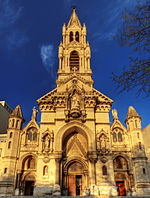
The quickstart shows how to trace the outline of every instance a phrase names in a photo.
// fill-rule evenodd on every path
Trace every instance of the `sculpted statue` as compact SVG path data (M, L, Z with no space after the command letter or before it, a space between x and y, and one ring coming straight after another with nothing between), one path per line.
M107 140L103 139L102 138L100 146L102 151L105 152L106 150L106 141Z
M113 120L118 120L117 110L115 109L112 110Z
M45 166L45 175L48 175L48 168L49 167Z
M47 152L51 151L49 152L53 152L53 148L54 136L54 132L53 131L48 133L43 137L43 151Z
M86 52L86 56L87 58L91 58L91 52L90 47L88 41L87 43Z
M36 121L38 110L34 109L36 108L34 106L32 116L32 120Z
M79 109L80 107L80 102L76 95L73 95L71 102L71 109Z
M44 150L46 151L49 150L49 146L50 140L48 136L48 134L45 138L44 146L45 146Z

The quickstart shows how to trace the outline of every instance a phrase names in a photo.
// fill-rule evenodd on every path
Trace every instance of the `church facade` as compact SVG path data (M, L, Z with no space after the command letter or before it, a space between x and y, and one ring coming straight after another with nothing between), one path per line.
M141 118L132 106L129 107L128 113L125 122L128 128L125 128L119 120L116 109L112 110L113 118L112 125L109 120L109 114L113 101L102 93L93 88L92 72L90 65L91 52L89 43L86 40L86 28L85 23L82 27L74 9L72 15L67 26L64 24L62 30L63 42L60 42L58 55L59 61L58 78L56 81L56 88L39 99L37 101L41 115L40 127L35 120L38 112L34 107L31 120L23 129L24 118L19 104L9 117L9 123L6 135L0 135L0 141L2 138L6 140L0 142L0 147L3 148L0 159L1 167L0 174L0 195L35 195L39 196L46 195L70 195L74 196L81 195L85 196L92 195L98 196L103 195L109 196L124 195L143 195L150 194L150 181L148 165L148 159L145 151L141 125Z

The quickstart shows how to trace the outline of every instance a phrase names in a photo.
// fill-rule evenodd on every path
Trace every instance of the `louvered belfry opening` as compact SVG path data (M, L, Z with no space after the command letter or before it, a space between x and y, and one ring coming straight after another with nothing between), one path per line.
M72 51L70 55L70 70L73 71L79 71L79 56L77 51Z

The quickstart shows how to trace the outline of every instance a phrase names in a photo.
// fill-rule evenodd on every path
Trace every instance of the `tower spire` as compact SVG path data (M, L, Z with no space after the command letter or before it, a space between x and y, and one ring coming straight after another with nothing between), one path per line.
M80 27L81 29L81 25L80 22L76 13L76 8L77 7L73 6L73 9L71 17L67 26L67 28L68 28L74 25Z
M91 52L89 43L86 40L86 27L84 23L83 27L82 27L79 20L77 15L76 12L75 6L73 6L72 14L68 23L66 27L65 23L62 28L63 42L60 42L58 55L59 61L59 67L57 75L58 75L57 86L58 84L57 89L59 86L60 90L62 85L62 79L67 79L71 77L73 78L74 76L78 75L78 78L83 78L90 83L88 83L91 89L92 85L93 87L92 72L90 68L90 64ZM69 85L69 80L68 83Z

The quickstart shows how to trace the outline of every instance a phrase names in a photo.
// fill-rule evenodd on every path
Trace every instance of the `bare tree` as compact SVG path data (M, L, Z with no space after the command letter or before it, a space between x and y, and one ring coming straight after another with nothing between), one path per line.
M117 88L119 92L128 91L134 88L137 88L137 95L139 95L143 92L146 96L150 96L150 1L148 0L142 0L140 1L142 2L138 1L136 6L131 10L125 10L122 16L123 17L123 21L121 26L116 37L119 42L122 46L128 46L131 48L132 52L132 57L129 57L129 65L123 67L123 72L119 75L117 75L113 73L112 77L114 82L117 84Z

